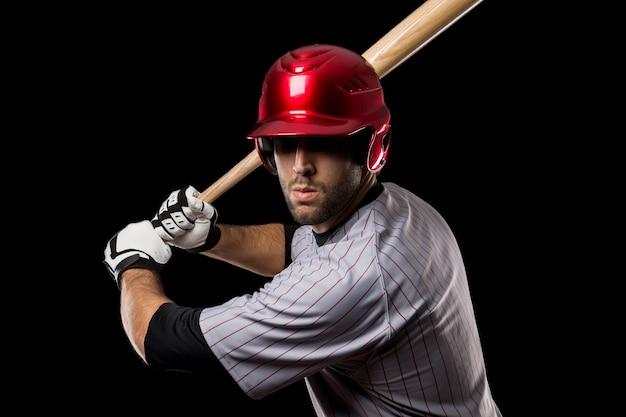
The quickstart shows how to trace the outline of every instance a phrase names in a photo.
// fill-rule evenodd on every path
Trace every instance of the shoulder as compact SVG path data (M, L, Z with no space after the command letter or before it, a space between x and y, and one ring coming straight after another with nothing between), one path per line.
M394 183L386 182L383 185L384 190L375 201L383 206L389 211L397 210L398 211L407 210L411 209L411 215L423 215L439 217L440 216L436 209L429 203L410 190Z

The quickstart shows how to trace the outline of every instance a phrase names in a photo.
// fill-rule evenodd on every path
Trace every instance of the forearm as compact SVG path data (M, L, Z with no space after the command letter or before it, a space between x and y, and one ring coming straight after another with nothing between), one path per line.
M218 224L221 231L221 237L219 241L210 251L201 252L206 256L224 261L239 267L263 276L273 276L285 268L285 240L284 225L276 223L271 224L238 226Z
M121 316L123 327L133 347L145 362L145 347L144 343L149 324L152 317L157 310L163 303L172 302L164 293L159 276L150 270L144 269L129 269L123 273L120 286L121 294L120 302Z

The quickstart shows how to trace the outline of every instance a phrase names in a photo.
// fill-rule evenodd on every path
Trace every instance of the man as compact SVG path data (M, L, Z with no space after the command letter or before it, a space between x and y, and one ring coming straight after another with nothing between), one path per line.
M105 262L120 289L122 324L135 350L147 364L158 370L205 371L222 365L246 394L256 400L304 378L318 416L502 416L491 394L463 261L454 236L443 218L424 200L393 183L377 181L387 157L391 135L390 116L377 73L359 54L334 45L312 45L293 50L278 59L266 74L259 103L259 119L249 134L266 169L277 176L294 223L241 226L218 224L216 208L198 199L198 191L191 186L172 192L152 219L128 225L109 241L105 249ZM221 305L201 308L178 306L164 293L158 273L172 255L171 246L224 261L272 279L255 293L236 297Z

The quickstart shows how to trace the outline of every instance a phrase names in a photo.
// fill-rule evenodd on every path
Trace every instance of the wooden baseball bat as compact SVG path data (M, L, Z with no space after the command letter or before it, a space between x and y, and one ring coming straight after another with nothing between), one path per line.
M414 11L388 32L366 51L361 55L373 66L381 79L398 66L481 2L483 0L427 0ZM211 203L249 174L262 164L256 148L219 179L201 193L199 198L206 202Z

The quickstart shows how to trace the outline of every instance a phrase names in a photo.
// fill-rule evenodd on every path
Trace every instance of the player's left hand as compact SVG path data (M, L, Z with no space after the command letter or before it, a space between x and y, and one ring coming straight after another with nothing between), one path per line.
M153 270L158 272L169 260L171 256L171 249L159 236L154 229L150 221L146 220L136 223L132 223L128 225L109 240L104 251L104 262L116 283L120 285L119 279L123 271L132 268L143 268Z

